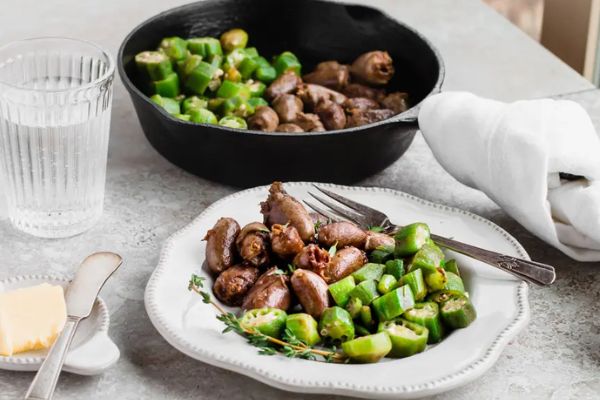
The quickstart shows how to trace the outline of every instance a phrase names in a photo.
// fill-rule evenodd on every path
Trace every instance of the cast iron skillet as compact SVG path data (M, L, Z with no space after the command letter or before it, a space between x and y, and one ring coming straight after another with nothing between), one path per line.
M431 94L439 92L444 76L443 63L438 53L427 40L414 30L373 8L314 0L207 0L168 10L142 23L127 36L119 50L118 69L125 86L129 92L145 135L156 150L173 163L194 174L216 181L243 187L265 184L275 180L293 181L298 180L352 183L386 168L403 154L413 140L417 127L418 103ZM251 45L266 57L288 50L293 51L303 63L303 71L311 71L318 61L333 60L349 63L363 52L379 49L389 51L397 73L387 89L408 91L415 106L403 113L378 123L343 130L309 133L268 133L189 123L173 118L153 103L138 89L134 57L138 52L155 48L163 37L177 35L182 37L203 36L219 36L223 31L238 26L248 31Z

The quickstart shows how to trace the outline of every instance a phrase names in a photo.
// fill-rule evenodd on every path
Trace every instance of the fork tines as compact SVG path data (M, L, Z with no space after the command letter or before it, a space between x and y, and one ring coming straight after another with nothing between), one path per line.
M333 213L334 217L335 215L338 220L341 216L344 219L349 220L359 225L363 225L365 223L364 219L362 215L346 207L338 205L333 202L309 192L309 196L310 195L319 202L324 205L330 209L329 213ZM326 210L320 209L324 212Z
M306 200L302 201L311 209L318 214L324 217L329 221L332 222L338 222L342 220L336 215L331 212L312 203Z

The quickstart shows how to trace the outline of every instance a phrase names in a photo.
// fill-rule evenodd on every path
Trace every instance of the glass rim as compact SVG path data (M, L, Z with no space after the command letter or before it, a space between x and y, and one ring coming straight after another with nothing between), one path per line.
M50 93L70 92L95 87L107 80L114 74L115 66L115 62L111 54L103 47L91 41L61 36L40 36L13 41L1 46L0 47L0 52L9 48L23 43L27 43L44 40L61 40L74 42L88 45L100 51L100 53L107 59L107 69L104 74L92 81L76 87L53 89L42 88L38 89L25 88L15 84L6 81L0 76L0 85L4 85L16 90L33 92Z

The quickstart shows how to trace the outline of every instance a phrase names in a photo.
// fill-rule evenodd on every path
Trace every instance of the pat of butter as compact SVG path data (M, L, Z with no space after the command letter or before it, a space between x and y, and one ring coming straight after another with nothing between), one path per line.
M7 356L22 352L47 348L51 346L63 328L67 317L63 288L44 283L39 285L3 293L0 293L0 355Z

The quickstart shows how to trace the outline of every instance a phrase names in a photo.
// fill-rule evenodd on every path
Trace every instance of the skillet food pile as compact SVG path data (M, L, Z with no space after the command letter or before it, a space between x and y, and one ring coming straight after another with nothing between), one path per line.
M264 354L282 353L288 356L325 361L376 362L385 356L397 358L410 356L425 350L427 344L439 343L451 330L467 327L476 317L476 312L465 289L456 260L445 260L444 254L431 239L428 226L422 222L406 226L390 237L375 226L366 231L351 222L331 222L308 212L301 203L287 193L279 181L271 185L268 198L260 205L264 222L252 222L242 227L232 218L220 218L206 234L206 265L215 278L211 293L224 305L242 308L241 316L226 311L203 290L202 278L194 275L190 282L190 289L200 293L206 303L212 303L220 312L219 319L226 323L228 331L235 331L244 336Z
M301 76L302 66L298 58L288 50L273 57L270 63L255 47L247 47L248 35L243 29L232 29L222 34L220 38L206 37L189 38L171 37L163 39L157 51L145 51L136 55L135 60L143 90L150 95L151 100L175 117L189 122L213 124L242 129L250 129L268 132L311 132L341 129L363 125L386 119L408 109L408 94L403 92L386 93L385 87L395 74L391 56L386 51L373 51L360 55L350 66L335 61L325 61L318 64L313 72Z

